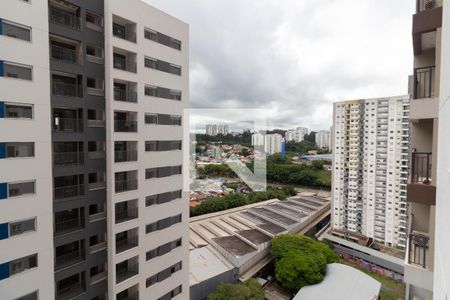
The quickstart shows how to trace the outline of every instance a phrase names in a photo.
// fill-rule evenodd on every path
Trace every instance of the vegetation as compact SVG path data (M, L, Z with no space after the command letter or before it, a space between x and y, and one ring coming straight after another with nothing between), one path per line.
M203 145L209 143L219 143L231 145L236 144L241 144L239 145L250 147L251 145L251 139L252 133L247 131L246 132L239 134L235 135L227 134L228 135L219 134L215 136L212 136L204 134L196 134L196 137L197 145Z
M329 151L328 150L317 147L315 143L305 139L304 141L298 142L291 141L286 143L286 147L285 149L287 154L292 156L301 155L305 155L311 150L315 150L319 153L317 154L322 154L329 153Z
M275 198L282 200L290 196L296 195L295 189L291 187L283 187L281 188L268 188L266 192L253 192L246 194L240 193L230 194L223 197L208 197L198 205L194 207L190 207L190 216L192 217L201 215L225 210L259 202Z
M215 292L209 295L207 299L210 300L227 300L231 299L236 300L264 300L264 292L262 288L256 280L252 278L244 283L234 284L220 284Z
M285 234L274 238L272 241L272 254L275 259L275 277L282 287L292 292L297 290L307 285L314 284L322 281L326 272L326 266L330 263L339 262L339 257L325 244L314 240L306 236L291 234Z

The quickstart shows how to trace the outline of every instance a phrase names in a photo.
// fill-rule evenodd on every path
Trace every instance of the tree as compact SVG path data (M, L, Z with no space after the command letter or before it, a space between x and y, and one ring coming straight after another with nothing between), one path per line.
M220 284L216 291L208 296L207 300L227 300L231 299L236 300L264 300L264 292L262 288L256 280L252 278L244 283L234 284Z
M291 234L285 234L277 237L272 240L272 254L275 258L275 276L278 282L285 288L290 291L298 290L304 286L317 283L323 280L326 270L326 265L330 263L339 262L339 257L325 244L314 240L306 236Z

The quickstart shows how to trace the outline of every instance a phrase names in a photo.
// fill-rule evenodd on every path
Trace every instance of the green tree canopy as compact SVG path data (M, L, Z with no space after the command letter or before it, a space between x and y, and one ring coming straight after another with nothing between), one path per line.
M220 284L216 291L208 296L208 300L232 300L264 300L264 292L262 288L256 280L252 278L244 283L234 284Z

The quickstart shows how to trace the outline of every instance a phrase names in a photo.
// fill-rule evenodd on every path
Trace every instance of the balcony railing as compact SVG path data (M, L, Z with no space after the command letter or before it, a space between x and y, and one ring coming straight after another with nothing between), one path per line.
M51 57L54 59L60 60L72 63L77 63L77 58L76 51L72 49L67 48L52 44L51 49Z
M435 96L434 90L435 70L435 66L428 66L430 67L418 68L414 69L414 99L429 98Z
M62 287L58 286L57 284L56 291L56 299L59 300L63 300L67 299L72 298L84 292L84 287L83 287L81 282L77 282L68 286Z
M118 59L114 58L113 68L118 69L130 72L136 73L137 71L137 67L135 62L132 62L126 59Z
M132 265L128 265L127 268L125 268L121 270L116 271L116 284L120 283L121 282L138 274L138 264L134 264Z
M50 12L49 14L50 22L56 24L61 25L72 28L72 29L79 30L81 29L81 18L78 17L73 14L70 13L60 9L54 7L50 7Z
M124 162L137 161L137 157L138 155L137 150L133 150L129 151L116 151L114 152L114 156L115 162Z
M136 41L136 34L135 32L131 32L129 31L123 26L113 23L113 35L116 37L130 41L135 43Z
M134 208L129 208L121 210L116 210L115 215L116 224L130 220L134 219L138 217L138 208L136 207L132 207Z
M122 239L116 240L116 254L118 254L125 251L138 246L138 237L136 236L130 236L130 237Z
M84 195L85 191L83 183L79 185L67 186L54 188L54 195L55 199L59 200L69 198L75 197L79 196Z
M54 121L58 120L57 121L58 124L54 124L53 129L54 127L54 131L59 132L82 132L83 130L83 121L82 119L62 118L58 118Z
M138 181L135 179L131 180L123 180L115 181L115 191L116 193L128 191L137 189Z
M68 219L63 221L55 222L55 235L59 235L78 230L83 228L84 226L84 218L75 218L71 219Z
M88 119L87 122L88 127L105 127L105 120L100 120Z
M435 0L417 0L417 12L420 12L432 9L437 7L437 1Z
M104 181L99 181L97 182L93 182L88 184L88 188L90 191L95 190L103 189L106 188L106 182Z
M137 132L137 121L121 120L114 120L114 131L117 132Z
M115 88L114 91L114 100L119 101L131 102L136 103L137 101L137 93L134 91L128 91L123 89L117 88Z
M52 84L52 91L53 95L69 97L74 97L79 98L83 97L83 87L80 85L71 83L61 82L57 82L53 81Z
M55 257L55 269L59 269L72 265L81 261L84 260L83 254L80 250L76 250L76 251L69 252L65 254L58 256Z
M128 290L128 292L126 296L123 296L121 298L118 294L117 299L118 300L139 300L139 295L138 291L130 292L130 290Z
M414 232L409 235L409 244L408 263L420 266L423 268L427 268L427 262L426 262L428 250L429 236L425 234L421 233Z
M81 165L84 163L84 152L80 151L82 152L55 152L54 155L54 165L57 166L79 165Z
M432 160L432 153L422 152L412 152L411 171L411 183L431 184Z
M89 151L88 154L88 159L102 159L106 157L106 155L105 151Z

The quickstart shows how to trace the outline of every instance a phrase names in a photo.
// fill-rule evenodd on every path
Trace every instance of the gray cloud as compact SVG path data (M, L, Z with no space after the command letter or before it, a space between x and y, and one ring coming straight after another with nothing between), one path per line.
M303 125L316 130L329 128L332 122L332 102L341 100L405 94L407 90L407 76L411 73L412 57L410 30L414 1L370 0L211 0L145 0L150 4L190 24L190 90L191 106L197 108L268 108L272 113L270 118L271 126L286 128Z

